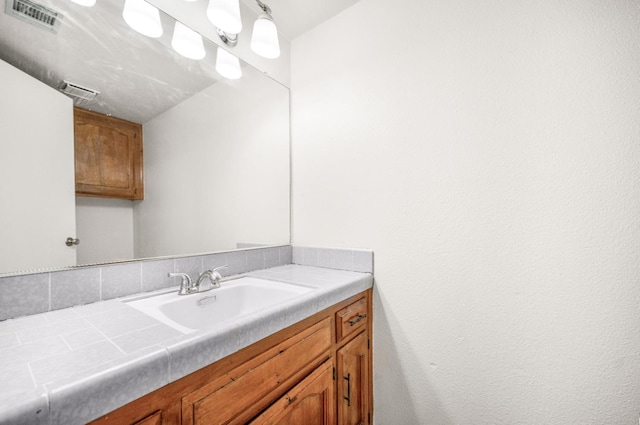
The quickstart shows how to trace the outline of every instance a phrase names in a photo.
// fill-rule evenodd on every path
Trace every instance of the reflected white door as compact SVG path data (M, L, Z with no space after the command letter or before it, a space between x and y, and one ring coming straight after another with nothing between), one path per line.
M75 187L73 133L73 105L71 99L6 63L0 60L0 273L76 265L76 247L65 246L66 237L75 238Z

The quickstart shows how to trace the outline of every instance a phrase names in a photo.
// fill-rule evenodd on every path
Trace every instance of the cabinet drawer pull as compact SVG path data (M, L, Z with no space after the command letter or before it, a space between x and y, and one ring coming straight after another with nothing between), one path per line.
M358 317L354 319L349 321L349 325L352 326L356 325L359 322L367 317L366 314L360 314L362 315L358 315Z

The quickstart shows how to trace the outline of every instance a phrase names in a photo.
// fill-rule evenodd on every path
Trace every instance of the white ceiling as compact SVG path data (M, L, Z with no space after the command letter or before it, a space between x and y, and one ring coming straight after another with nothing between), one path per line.
M266 0L262 1L269 6L272 12L272 16L276 24L281 35L291 41L302 34L310 30L346 9L357 3L360 0ZM241 0L248 6L255 8L255 0Z
M216 82L218 78L212 61L194 61L183 58L170 47L171 31L166 31L161 38L155 39L143 36L129 28L121 17L124 0L101 0L93 7L89 8L77 5L68 0L36 0L41 4L54 9L64 15L58 33L53 33L5 13L5 0L0 0L0 58L57 90L64 80L99 91L99 95L92 101L76 101L77 106L136 122L142 123ZM163 13L161 19L165 28L170 28L174 20ZM204 45L210 57L215 57L215 45L209 42Z

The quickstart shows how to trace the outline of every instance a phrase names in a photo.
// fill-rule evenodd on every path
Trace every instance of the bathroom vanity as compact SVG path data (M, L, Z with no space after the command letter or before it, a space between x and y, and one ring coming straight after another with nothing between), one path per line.
M0 391L0 424L214 424L218 423L347 424L370 424L372 419L372 274L297 264L288 264L269 268L232 276L221 282L221 288L202 293L180 296L180 301L193 299L207 304L218 297L221 307L228 302L221 291L244 280L257 280L274 285L305 286L305 291L282 302L228 319L218 318L191 332L179 330L131 306L142 299L176 294L177 288L159 290L0 322L0 370L5 382Z
M241 424L245 423L260 424L369 424L371 416L371 290L367 290L318 313L137 400L92 422L97 424Z

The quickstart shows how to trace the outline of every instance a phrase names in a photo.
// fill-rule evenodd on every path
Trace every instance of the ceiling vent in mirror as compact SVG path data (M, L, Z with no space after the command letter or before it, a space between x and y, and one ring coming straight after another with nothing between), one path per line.
M59 89L65 94L73 98L76 104L83 101L90 101L94 99L100 92L96 90L90 89L64 80Z
M8 14L24 20L28 22L55 33L57 33L61 23L63 16L60 12L30 0L6 0L6 5L5 12Z

